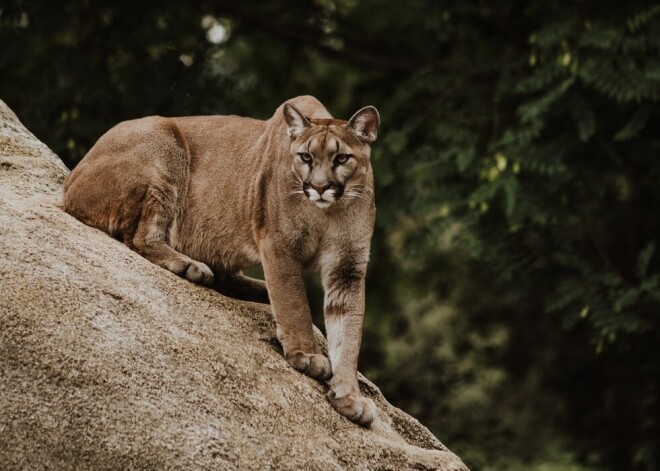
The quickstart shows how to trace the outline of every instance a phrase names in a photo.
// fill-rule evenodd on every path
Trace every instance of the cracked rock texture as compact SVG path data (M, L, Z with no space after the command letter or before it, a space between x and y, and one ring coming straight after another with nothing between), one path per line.
M370 429L361 428L336 413L325 398L326 386L294 371L283 361L269 307L236 301L184 280L152 264L103 233L82 224L59 208L62 181L68 171L57 156L25 129L5 103L0 100L0 469L257 469L328 470L341 469L398 470L413 469L466 470L465 465L416 420L389 404L374 384L361 378L362 391L377 403L379 418Z

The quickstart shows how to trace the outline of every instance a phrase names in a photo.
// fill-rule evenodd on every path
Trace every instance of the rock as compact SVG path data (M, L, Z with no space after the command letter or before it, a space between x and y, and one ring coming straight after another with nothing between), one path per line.
M0 100L0 462L3 469L286 469L298 470L369 469L419 469L466 470L465 465L416 420L388 403L374 384L361 377L362 391L376 402L380 418L367 430L336 414L325 397L326 386L292 370L283 359L275 335L275 327L268 307L236 301L184 280L152 264L106 234L86 226L59 209L61 184L68 171L56 155L24 128L12 111Z

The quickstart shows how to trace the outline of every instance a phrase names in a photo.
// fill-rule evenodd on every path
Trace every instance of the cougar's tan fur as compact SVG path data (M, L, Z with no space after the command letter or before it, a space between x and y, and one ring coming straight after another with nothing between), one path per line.
M219 291L238 298L271 303L286 359L294 368L310 376L330 383L329 400L340 413L365 426L375 418L375 405L360 394L356 374L363 325L365 276L375 215L370 149L380 122L374 107L362 108L348 121L334 120L318 99L304 95L279 106L273 117L265 121L233 116L209 116L174 118L150 117L120 123L102 136L64 182L64 209L85 223L113 235L152 262L197 283L210 284ZM320 271L325 291L325 314L330 360L321 354L313 334L312 321L301 274L306 270ZM243 277L241 269L262 263L266 282Z

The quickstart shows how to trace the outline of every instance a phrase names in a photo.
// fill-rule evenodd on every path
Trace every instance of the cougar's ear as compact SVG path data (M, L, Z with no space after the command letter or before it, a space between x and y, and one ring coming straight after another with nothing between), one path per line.
M289 103L285 103L283 109L284 117L288 127L287 132L292 140L301 135L305 128L309 127L311 123L296 107Z
M370 144L376 140L377 132L380 122L380 117L376 108L372 106L367 106L356 112L350 119L347 125L361 141Z

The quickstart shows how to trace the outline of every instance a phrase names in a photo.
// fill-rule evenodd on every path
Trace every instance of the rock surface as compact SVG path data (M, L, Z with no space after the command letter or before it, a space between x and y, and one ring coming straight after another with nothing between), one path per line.
M313 470L354 469L417 469L466 470L465 465L417 421L389 404L375 385L362 378L362 391L376 402L380 416L370 429L363 429L336 413L325 398L326 386L294 371L282 358L268 307L236 301L188 282L152 264L103 233L82 224L58 208L62 183L68 171L56 155L24 128L12 111L0 100L0 466L4 469L277 469Z

